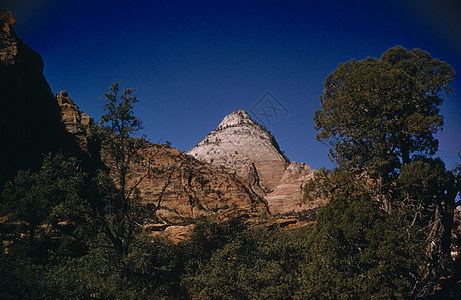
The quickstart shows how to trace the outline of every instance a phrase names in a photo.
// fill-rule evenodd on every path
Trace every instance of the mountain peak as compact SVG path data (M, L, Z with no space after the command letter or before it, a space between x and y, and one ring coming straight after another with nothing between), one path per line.
M255 123L248 114L248 113L243 110L239 110L235 111L225 117L222 122L221 122L217 128L217 130L220 130L226 128L226 127L237 126L240 124L255 124Z
M219 126L187 153L198 159L233 170L237 175L249 181L256 190L254 191L261 195L273 190L279 181L289 162L288 158L282 153L275 139L270 133L257 123L251 119L249 115L243 110L238 110L225 117Z

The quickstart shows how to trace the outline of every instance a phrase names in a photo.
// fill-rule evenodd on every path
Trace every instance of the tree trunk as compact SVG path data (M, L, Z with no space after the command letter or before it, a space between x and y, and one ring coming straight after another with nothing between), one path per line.
M427 238L427 246L426 250L427 264L427 273L418 292L417 297L427 297L433 294L437 285L437 283L444 271L448 269L452 261L451 256L451 232L453 224L453 213L452 206L447 204L444 200L440 203L437 203L435 208L433 220L429 228L429 232Z
M30 258L31 256L32 258L35 245L35 236L36 228L35 224L29 224L29 250Z

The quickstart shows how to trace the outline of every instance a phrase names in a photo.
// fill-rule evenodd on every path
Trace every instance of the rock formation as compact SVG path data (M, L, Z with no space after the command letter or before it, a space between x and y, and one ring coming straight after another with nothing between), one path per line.
M238 110L225 117L218 127L188 152L189 155L217 166L223 166L229 171L234 173L251 184L253 190L267 200L271 212L279 214L294 212L315 208L325 203L320 200L307 203L303 203L303 196L302 187L313 175L315 171L305 164L290 163L288 159L281 151L275 139L268 131L251 119L245 111Z
M61 110L61 119L65 126L67 131L73 134L75 134L81 131L82 126L86 126L90 125L90 116L86 114L81 112L78 106L74 104L72 100L69 96L67 91L61 91L56 95L56 99Z
M215 214L225 217L231 211L239 211L239 214L256 215L267 211L267 202L262 198L252 191L249 184L234 174L230 174L222 168L198 161L174 148L157 144L150 144L147 148L141 151L141 161L132 163L128 181L128 186L136 186L142 199L140 215L144 217L146 227L153 231L162 231L174 224L187 222L199 216ZM91 121L90 117L82 112L65 91L57 94L56 100L61 109L61 118L67 130L85 151L91 140L89 131L87 126ZM180 227L175 227L177 232Z
M99 155L99 143L92 138L90 130L90 126L93 122L90 116L80 111L79 107L77 106L69 96L67 91L61 91L56 96L56 100L60 108L61 120L65 127L68 133L72 135L73 139L80 149L93 160L93 164L100 160ZM80 156L80 158L88 161L88 157L87 158Z
M14 30L16 23L12 13L0 8L0 60L3 64L7 65L11 65L16 63L18 58L18 40Z
M230 210L239 210L242 214L257 215L267 211L267 203L260 197L252 192L248 183L233 174L228 173L222 168L199 161L175 149L164 145L152 144L142 152L143 161L132 165L129 184L134 185L142 178L137 187L142 198L142 203L147 213L152 213L152 219L147 218L146 222L151 224L155 223L160 224L177 224L200 216L213 214L224 215Z
M222 166L251 183L252 187L258 194L263 195L273 190L279 182L284 171L290 162L285 155L281 152L279 147L273 136L260 125L253 121L246 112L242 110L238 110L225 117L219 126L187 153L188 154L200 160L208 162L214 165Z
M205 162L201 162L169 146L156 144L148 144L148 147L140 151L141 160L131 163L129 176L127 184L131 187L136 186L142 200L139 204L139 215L143 220L143 226L155 234L162 232L175 243L189 236L193 227L183 224L188 224L195 218L202 216L215 215L219 218L224 218L235 215L245 215L251 218L256 218L260 215L268 212L267 202L251 190L251 185L234 174L227 173L223 167L214 166ZM59 92L55 98L61 109L61 118L68 132L72 134L83 150L87 150L85 146L91 145L91 132L87 126L92 122L89 116L81 112L66 92Z
M40 55L23 43L19 38L14 30L15 26L15 20L12 13L0 8L0 140L5 143L0 148L0 184L13 176L19 170L39 167L42 154L64 148L66 131L60 120L59 107L43 74L43 62Z
M280 181L275 190L264 197L268 202L271 212L281 214L306 210L313 209L325 204L323 200L320 199L312 201L306 202L303 201L303 187L306 182L313 177L315 171L309 166L304 163L298 164L296 162L292 162L284 172Z
M263 197L268 195L275 213L299 207L288 202L291 196L299 202L297 191L311 169L293 164L287 169L289 162L270 133L251 119L246 112L239 110L227 116L215 130L190 151L188 155L164 145L151 145L142 151L143 161L132 166L129 183L136 184L141 196L146 225L153 230L163 230L173 224L187 225L190 220L199 216L215 214L222 218L243 214L254 218L268 212L268 203ZM20 169L33 169L40 166L42 154L61 150L78 156L87 166L93 164L94 169L100 165L98 143L92 139L89 127L91 118L79 110L66 91L58 93L55 98L43 74L43 62L40 55L23 43L14 31L15 21L11 13L0 8L0 140L9 142L0 149L0 184L13 176ZM169 231L179 231L174 228Z

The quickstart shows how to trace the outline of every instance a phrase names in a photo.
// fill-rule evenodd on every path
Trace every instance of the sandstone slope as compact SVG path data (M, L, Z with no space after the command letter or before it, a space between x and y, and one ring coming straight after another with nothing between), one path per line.
M282 214L307 210L314 209L325 204L325 201L321 199L317 199L313 201L305 202L303 200L303 187L306 182L314 176L315 171L311 167L304 163L298 164L296 162L292 162L284 172L280 181L275 190L264 197L267 201L271 212L277 214Z
M152 144L142 152L143 161L133 165L129 180L131 185L139 183L137 187L142 198L142 203L147 213L151 212L151 218L146 219L147 223L177 224L204 215L210 215L215 214L225 216L231 211L239 211L239 214L245 214L249 216L256 216L267 211L267 205L266 201L253 192L248 183L233 174L228 173L222 168L199 161L175 149L164 145Z

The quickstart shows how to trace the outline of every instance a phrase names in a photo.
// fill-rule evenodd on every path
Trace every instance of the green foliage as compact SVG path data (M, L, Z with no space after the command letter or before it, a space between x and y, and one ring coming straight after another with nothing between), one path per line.
M221 248L235 237L235 235L245 230L246 226L243 218L232 218L228 220L219 222L213 218L202 217L195 221L196 225L193 236L187 243L187 249L188 253L187 256L199 262L208 260L213 252ZM192 270L198 266L195 263L191 262L188 267Z
M211 247L204 247L209 250L201 255L189 257L186 264L190 267L191 261L195 261L194 268L186 268L186 274L183 278L182 283L187 290L191 298L196 299L287 299L291 298L299 283L299 266L303 259L303 254L306 250L305 241L309 231L304 229L291 233L261 228L246 228L242 231L234 231L232 235L220 234L221 230L226 229L228 222L224 224L215 224L210 226L203 226L185 247L190 247L199 244L206 244L210 238L215 241ZM207 232L208 239L203 240L203 231ZM222 228L216 231L216 226Z
M116 82L111 85L110 92L103 94L105 95L103 108L104 113L101 118L100 126L95 128L102 142L102 153L106 160L109 158L119 173L117 179L119 185L123 190L124 179L128 171L130 162L134 159L138 157L138 151L143 147L145 142L143 138L139 139L132 138L136 133L142 129L141 120L134 115L134 106L139 100L133 94L134 90L129 88L125 89L122 93L120 89L120 82Z
M370 188L369 184L364 180L367 178L357 178L354 173L341 168L337 168L333 171L323 168L314 173L314 177L309 180L303 187L304 197L305 200L309 201L316 198L325 199L337 198L340 199L348 199L348 198L364 192Z
M426 297L434 293L437 280L450 264L451 231L453 219L454 200L459 190L459 184L451 172L447 172L442 161L438 159L428 159L438 150L438 142L434 135L443 124L443 118L439 113L439 107L443 101L442 97L451 93L449 86L454 77L454 71L447 63L434 59L426 52L416 49L409 51L401 47L395 47L385 52L380 59L370 58L360 61L352 60L339 66L326 80L324 93L321 98L322 110L317 111L314 117L315 127L319 132L317 140L331 144L330 154L340 166L333 171L321 170L305 185L304 192L307 200L317 197L329 198L330 202L318 215L318 221L313 237L313 260L306 272L308 280L306 291L316 297L338 297L353 298L359 295L398 298L410 296ZM324 256L326 249L333 250L334 257Z
M107 261L107 254L103 247L95 248L86 255L75 259L64 260L59 264L52 266L45 275L46 284L55 296L49 298L91 298L114 299L159 299L176 294L181 291L178 288L180 282L178 278L182 264L179 248L164 239L148 237L142 234L134 237L132 251L117 265Z
M5 184L2 194L5 200L3 212L9 213L8 222L17 222L26 228L28 237L27 243L31 255L40 250L40 244L36 244L38 235L43 242L50 239L58 232L62 235L60 241L70 243L78 237L64 239L66 229L68 234L78 233L79 228L75 224L80 223L81 217L78 212L83 210L84 203L82 198L85 179L85 175L74 158L65 156L61 154L49 154L44 157L42 168L36 173L29 171L19 171L14 180ZM18 234L21 235L21 228L18 228ZM20 237L17 241L23 241Z
M325 91L321 98L322 110L316 111L314 119L316 129L321 131L317 136L318 141L327 142L333 147L330 152L332 157L347 167L360 169L364 167L388 174L402 163L409 163L411 159L425 153L431 155L437 151L438 143L434 136L443 123L443 118L439 114L439 107L442 103L442 93L451 94L448 85L454 77L454 71L447 63L434 59L426 52L416 49L410 51L398 46L387 50L380 59L370 58L360 61L352 60L339 66L324 82Z
M303 298L334 298L349 299L361 297L396 298L403 298L409 295L415 284L414 277L420 277L421 253L415 252L402 236L406 233L401 230L398 216L387 214L379 208L376 202L372 200L368 194L359 192L354 195L345 199L335 197L323 208L319 212L316 226L309 240L309 251L306 255L308 261L304 267L304 273L303 288L297 292Z
M1 288L0 298L5 299L52 299L57 298L53 292L52 283L49 279L54 269L64 261L80 257L87 253L90 236L87 225L87 220L84 213L87 204L84 199L87 176L82 170L75 158L66 156L62 154L49 154L44 156L43 163L38 172L20 171L14 179L6 184L3 190L3 196L6 201L1 214L8 213L8 221L2 225L13 229L14 236L1 232L4 244L0 256L1 270L0 274Z
M309 250L306 254L306 263L303 270L303 286L298 292L299 296L314 298L355 298L359 297L402 298L410 296L423 274L424 250L423 244L414 233L414 229L408 228L404 213L387 214L382 210L381 203L377 201L371 184L367 181L365 176L359 177L352 172L339 168L331 171L321 169L305 188L306 197L325 197L329 199L329 203L318 211L315 230L309 238Z
M399 200L405 207L403 213L405 217L405 227L408 234L408 239L413 241L425 252L427 263L427 274L420 284L418 296L425 296L434 292L437 279L451 267L452 261L451 254L453 215L453 210L455 206L454 198L458 192L459 188L452 172L446 171L444 163L439 159L425 159L402 167L402 171L396 185L399 189Z
M161 237L153 239L149 236L141 234L137 236L136 241L131 252L124 261L126 265L123 275L130 284L131 296L132 299L140 298L159 299L183 295L184 291L180 286L180 277L184 270L184 256L181 248L173 244L165 238Z
M432 207L437 203L445 200L447 189L454 179L452 173L446 171L444 163L439 159L431 160L427 159L403 166L398 182L401 192L401 198L410 201L416 202L426 208Z

